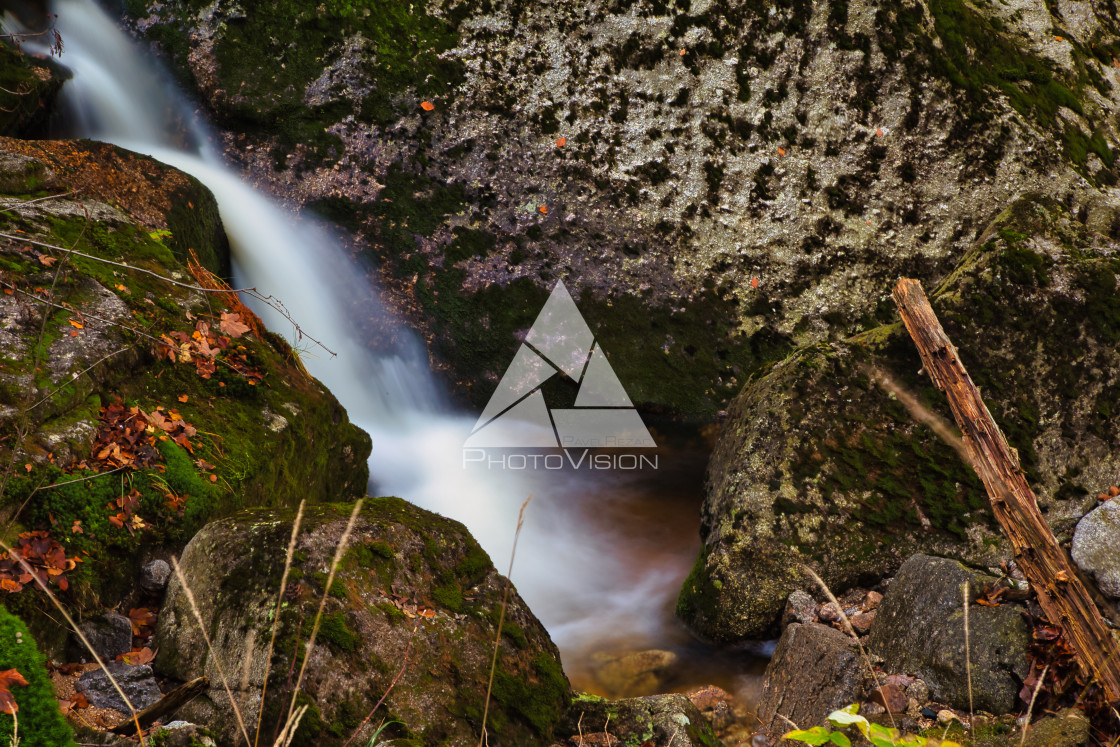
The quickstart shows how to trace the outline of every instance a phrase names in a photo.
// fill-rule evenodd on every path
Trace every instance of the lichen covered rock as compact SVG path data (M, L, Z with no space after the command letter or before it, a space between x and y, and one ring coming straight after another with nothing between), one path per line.
M710 464L702 513L702 551L681 592L677 612L701 635L720 642L762 637L774 629L788 593L801 586L799 565L810 563L835 591L890 575L914 552L937 554L989 567L1010 554L981 485L970 469L926 427L917 424L903 406L871 381L874 367L917 396L924 407L952 420L943 396L921 372L921 362L901 322L838 341L803 348L748 385L732 404ZM1089 227L1086 216L1048 198L1028 197L1015 202L989 226L952 274L929 291L933 307L995 418L1013 447L1048 521L1060 539L1068 539L1078 518L1093 506L1093 496L1120 470L1114 415L1120 405L1120 314L1116 303L1120 244Z
M694 704L683 694L675 693L609 700L597 696L584 694L574 699L565 721L565 732L570 735L564 747L595 744L610 747L628 747L632 745L647 745L651 747L721 747L722 743L715 735L711 725Z
M386 0L359 10L348 3L272 0L246 8L235 0L150 2L129 3L136 31L163 50L224 126L226 151L257 183L341 224L377 260L389 299L425 333L430 349L465 396L484 402L557 278L567 283L635 402L700 419L712 417L752 374L800 344L840 338L890 318L889 285L902 271L933 282L951 269L992 216L1023 190L1042 190L1092 213L1096 231L1120 233L1107 208L1115 205L1116 157L1120 37L1115 19L1074 4L1030 0L979 6L956 0L752 4L722 0L606 0L537 4L500 0Z
M1117 540L1120 536L1120 503L1113 499L1094 509L1081 519L1074 532L1071 547L1071 556L1080 569L1092 575L1100 591L1111 598L1120 599L1120 555L1117 551Z
M1029 670L1027 648L1031 639L1019 605L980 606L973 603L997 578L966 568L954 560L916 554L904 563L885 594L870 635L868 648L882 659L885 670L916 675L927 684L935 700L964 709L973 708L997 714L1010 713L1018 703L1019 689ZM964 584L968 583L968 637L965 633Z
M351 736L400 672L400 679L356 740L363 744L383 719L394 721L381 738L406 738L419 745L466 745L476 743L481 729L497 623L506 582L463 526L394 498L369 499L360 515L329 594L316 645L309 654L304 647L327 580L330 563L347 522L350 505L319 505L305 510L280 617L280 626L263 710L267 736L290 699L289 669L310 656L299 702L309 704L294 745L339 745ZM156 671L181 681L208 674L212 689L183 710L183 717L218 728L232 744L237 728L218 668L237 686L235 695L248 723L256 723L268 660L269 640L295 511L252 510L207 525L185 548L180 564L214 648L209 651L179 578L172 579L156 633ZM545 631L514 590L510 595L487 723L491 745L546 745L569 700L569 685L561 669L558 652Z
M224 274L230 260L213 195L192 177L147 158L102 143L0 140L0 343L0 459L14 468L0 501L0 519L16 521L15 531L44 530L80 563L65 576L64 601L86 611L115 606L134 582L144 553L161 546L172 554L208 519L252 505L295 505L301 500L361 496L368 480L369 437L349 423L336 399L303 371L290 348L275 334L232 327L229 314L250 316L231 293L204 293L200 286ZM36 631L51 650L62 643L63 631L51 623ZM7 597L20 610L38 607L33 587ZM285 413L285 428L270 428L272 413ZM201 264L187 269L193 251Z

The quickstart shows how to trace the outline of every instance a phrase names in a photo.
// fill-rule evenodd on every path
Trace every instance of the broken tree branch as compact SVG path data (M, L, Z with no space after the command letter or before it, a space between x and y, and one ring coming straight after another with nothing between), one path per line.
M956 422L961 430L967 458L987 489L995 516L1012 544L1017 562L1035 590L1039 603L1051 622L1061 625L1078 654L1077 661L1083 672L1100 683L1109 702L1120 703L1120 649L1069 558L1054 537L1021 470L1017 456L994 421L937 318L918 281L903 278L892 292L904 323L919 352L926 371L938 388L946 394Z

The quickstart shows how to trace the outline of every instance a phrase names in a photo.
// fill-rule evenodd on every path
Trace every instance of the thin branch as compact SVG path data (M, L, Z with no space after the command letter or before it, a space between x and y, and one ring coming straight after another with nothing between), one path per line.
M415 635L420 623L419 618L414 624L408 640L408 644L403 658L401 667L397 674L389 685L387 689L355 731L342 747L347 747L370 720L379 707L383 704L390 693L403 675L406 670L410 653Z
M306 338L326 351L334 358L337 354L316 338L309 335L296 323L280 300L271 295L265 295L254 287L250 288L234 289L230 288L222 289L207 288L200 286L181 282L149 270L58 246L25 237L0 232L0 238L5 238L11 241L25 243L62 252L123 269L148 275L175 286L206 294L244 294L268 306L281 315L293 326L301 338Z

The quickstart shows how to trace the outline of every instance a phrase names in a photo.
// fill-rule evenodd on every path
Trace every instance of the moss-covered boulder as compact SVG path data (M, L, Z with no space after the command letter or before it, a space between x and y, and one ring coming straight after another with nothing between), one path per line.
M228 252L213 196L197 180L153 160L99 143L0 140L0 445L3 470L0 521L13 545L22 533L42 531L78 565L56 580L65 602L85 610L114 606L134 583L141 559L159 549L175 552L209 519L245 507L362 495L368 479L369 436L351 425L336 399L304 372L295 354L277 337L258 328L233 294L204 292L228 266ZM7 586L5 601L35 625L34 610L47 609L38 590ZM65 634L52 624L36 631L53 650ZM207 266L186 266L192 252Z
M180 564L214 648L209 651L180 580L172 580L156 634L158 672L182 680L208 674L213 689L184 710L186 717L215 727L233 744L237 726L221 684L220 667L233 686L247 724L256 723L268 666L262 741L268 741L291 700L292 667L308 666L298 703L309 705L293 745L342 745L362 725L356 741L364 744L382 720L393 721L381 737L415 745L467 745L477 743L481 729L500 608L507 583L463 526L394 498L373 498L365 503L331 588L314 650L308 655L305 645L351 505L310 506L303 516L288 587L279 613L280 628L272 660L268 659L269 641L295 511L252 510L209 524L186 547ZM502 630L499 657L486 724L491 745L547 745L568 703L569 689L555 645L515 591L511 592ZM385 699L366 726L361 723L384 695Z
M69 76L69 72L49 58L34 57L13 45L9 39L1 39L0 44L0 136L25 137L41 137L46 135L48 121L52 113L56 97L62 85Z
M74 747L73 735L59 709L45 661L26 625L0 604L0 672L15 670L25 683L20 685L14 677L6 679L4 688L14 699L17 708L14 716L0 712L0 744L19 744L25 747Z
M624 747L722 747L722 742L715 734L711 725L694 704L683 694L675 693L611 700L588 694L581 694L574 699L566 719L566 732L571 735L565 744L574 747L585 744L620 745Z
M798 564L810 563L836 591L892 573L910 554L920 551L990 566L1009 553L977 477L925 426L917 425L902 405L872 382L870 368L879 368L919 398L925 407L951 420L944 398L921 372L921 360L900 321L841 341L804 348L748 385L733 403L710 464L702 520L703 549L679 597L678 612L700 635L722 642L764 636L774 628L788 592L801 586ZM1115 412L1120 408L1120 306L1116 305L1120 244L1094 229L1084 214L1046 197L1019 199L990 225L952 274L930 292L932 304L993 415L1010 442L1053 530L1064 540L1120 468Z
M482 405L557 278L565 280L635 402L703 419L718 412L751 374L802 344L844 337L890 318L889 282L903 271L929 281L941 277L967 252L973 238L1014 195L1034 188L1089 208L1097 200L1115 205L1120 87L1120 29L1115 14L1087 12L1082 5L1028 0L1007 5L947 0L876 0L858 5L785 0L770 5L722 0L590 0L545 4L506 0L264 1L247 6L236 0L129 1L135 30L163 51L227 130L227 154L258 182L350 230L379 265L388 296L425 334L430 350L462 393Z

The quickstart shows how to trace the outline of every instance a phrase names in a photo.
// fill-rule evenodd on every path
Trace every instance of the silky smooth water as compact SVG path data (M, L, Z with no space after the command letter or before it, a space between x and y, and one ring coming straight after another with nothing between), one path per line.
M672 648L703 664L690 680L712 680L716 670L737 669L716 663L702 647L696 647L671 616L676 593L698 550L697 520L703 456L659 450L662 474L579 470L527 472L463 467L461 447L477 416L452 409L429 371L425 351L409 330L401 329L390 352L367 350L360 330L349 322L355 308L390 321L368 269L350 257L325 228L306 216L296 215L249 184L219 158L210 132L163 72L92 0L57 0L52 4L66 48L61 61L75 73L63 90L73 134L108 141L155 158L194 175L214 192L232 246L236 284L276 298L305 332L338 355L333 356L307 339L299 339L288 319L274 309L246 298L271 329L292 339L311 374L325 383L346 408L352 421L370 433L374 446L369 462L372 491L396 495L465 523L503 573L507 569L520 504L532 494L512 573L516 587L560 647L565 665L579 686L594 688L587 676L589 655L597 649Z

